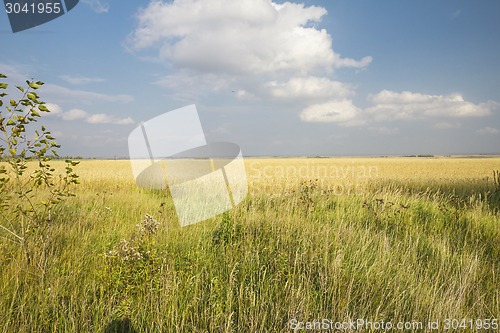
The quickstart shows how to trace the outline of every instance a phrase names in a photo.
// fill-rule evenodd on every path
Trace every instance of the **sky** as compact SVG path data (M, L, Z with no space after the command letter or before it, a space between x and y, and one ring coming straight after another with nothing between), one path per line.
M38 93L52 112L40 119L61 143L60 155L89 157L128 157L127 137L141 122L175 109L195 103L208 141L227 141L239 144L244 156L303 156L451 154L500 154L500 1L430 0L384 0L380 1L346 0L317 1L223 0L126 1L110 0L82 0L73 10L50 22L22 32L12 33L5 10L0 11L0 72L9 76L9 82L16 86L31 78L46 82Z

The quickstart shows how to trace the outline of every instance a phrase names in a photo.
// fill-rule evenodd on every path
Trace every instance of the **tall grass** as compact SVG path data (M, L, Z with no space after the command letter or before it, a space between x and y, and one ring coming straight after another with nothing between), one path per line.
M47 243L34 254L35 260L27 266L15 245L0 239L0 332L288 332L290 320L311 321L326 318L338 321L362 319L374 321L426 321L450 319L500 318L500 218L492 171L500 168L500 159L426 159L257 159L246 161L250 190L248 198L234 209L207 221L183 228L178 226L172 200L167 193L136 188L127 161L83 161L78 170L82 183L75 196L60 206L55 219L46 231ZM160 223L158 231L146 233L140 225L148 213ZM327 166L332 173L317 178L318 166ZM370 166L379 168L376 173L362 175Z

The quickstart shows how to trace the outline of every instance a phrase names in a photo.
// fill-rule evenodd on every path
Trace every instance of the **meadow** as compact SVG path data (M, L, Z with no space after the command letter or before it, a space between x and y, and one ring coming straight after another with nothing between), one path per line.
M500 317L500 183L493 170L500 170L500 158L246 158L245 162L249 187L248 197L234 209L209 220L185 227L179 227L172 199L167 191L141 189L135 185L129 161L84 160L75 168L81 182L74 190L76 196L67 199L56 207L51 220L37 232L39 243L31 244L31 260L27 262L22 250L4 233L0 239L0 332L279 332L304 331L308 328L335 328L342 332L355 331L348 323L364 321L363 331L381 331L376 323L406 324L404 331L444 331L446 325L461 325L462 331L494 331ZM53 161L55 168L63 168L63 161ZM440 329L431 329L429 323L437 321Z

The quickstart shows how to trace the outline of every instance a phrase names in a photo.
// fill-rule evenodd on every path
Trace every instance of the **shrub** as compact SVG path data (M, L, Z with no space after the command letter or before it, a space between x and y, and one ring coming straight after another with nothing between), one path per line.
M35 235L41 236L34 242L35 246L41 246L40 241L44 242L43 230L51 220L54 207L64 199L74 195L71 191L71 186L78 183L78 175L72 170L79 162L67 160L64 174L57 175L56 169L51 166L50 161L52 157L58 156L57 151L60 147L51 133L43 125L36 130L35 126L42 113L51 112L40 98L37 91L44 83L40 81L26 81L26 87L15 86L21 93L21 98L7 100L7 91L9 84L4 82L7 76L0 73L0 131L0 238L18 244L24 250L28 264L30 260L29 240Z

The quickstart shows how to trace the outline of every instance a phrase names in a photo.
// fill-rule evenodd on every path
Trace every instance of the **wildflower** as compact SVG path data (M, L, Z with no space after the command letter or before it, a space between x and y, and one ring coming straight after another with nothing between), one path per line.
M137 246L133 246L128 240L122 239L118 245L112 250L105 254L106 257L114 257L119 258L124 261L134 261L143 259L143 255L139 250Z
M145 218L141 223L141 224L136 225L141 233L145 235L152 235L156 233L158 229L160 223L151 216L152 215L146 214Z

